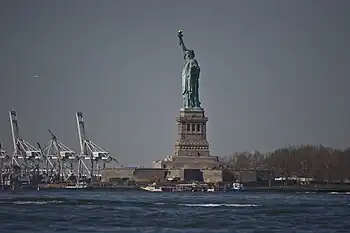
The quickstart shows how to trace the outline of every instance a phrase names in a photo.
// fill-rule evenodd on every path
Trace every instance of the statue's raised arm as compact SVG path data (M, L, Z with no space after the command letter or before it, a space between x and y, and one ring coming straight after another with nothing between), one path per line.
M183 51L184 52L188 51L188 50L184 44L182 37L183 39L183 30L179 30L178 32L179 44L181 48Z

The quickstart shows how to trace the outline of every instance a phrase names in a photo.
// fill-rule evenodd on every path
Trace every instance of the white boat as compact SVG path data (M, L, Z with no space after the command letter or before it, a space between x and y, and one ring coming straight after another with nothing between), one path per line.
M243 186L244 185L238 182L234 182L232 185L232 190L235 191L240 191L244 189Z
M82 189L87 188L87 185L85 183L80 182L78 183L74 184L76 185L68 185L64 187L67 189Z
M209 188L208 187L207 192L215 192L215 189L213 188Z
M162 187L160 187L155 183L151 184L146 186L143 186L139 187L143 190L151 192L163 192Z

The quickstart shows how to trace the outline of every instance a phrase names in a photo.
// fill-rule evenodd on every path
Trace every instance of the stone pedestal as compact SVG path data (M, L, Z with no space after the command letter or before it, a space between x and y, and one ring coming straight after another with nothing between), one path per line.
M208 119L205 115L204 109L199 108L197 109L180 109L180 115L176 119L178 127L178 138L175 144L173 156L168 157L164 160L164 164L166 168L170 168L174 169L178 168L201 169L208 169L217 168L219 164L218 162L218 158L210 155L209 144L207 140L207 135L206 126Z

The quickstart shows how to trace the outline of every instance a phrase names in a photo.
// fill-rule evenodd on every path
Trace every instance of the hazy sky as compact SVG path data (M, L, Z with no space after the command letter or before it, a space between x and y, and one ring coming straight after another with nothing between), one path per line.
M350 75L350 1L344 0L293 0L190 1L74 0L49 1L45 0L0 0L0 139L12 154L12 148L8 112L11 108L17 111L22 137L34 145L38 141L44 144L50 139L48 127L68 146L75 150L79 148L74 113L83 111L88 137L107 150L124 164L150 164L152 160L161 159L172 153L177 134L176 117L181 106L181 75L183 60L176 36L178 28L184 29L184 40L187 47L194 49L201 68L201 100L208 116L208 137L213 155L224 156L244 149L267 151L290 144L323 144L345 149L350 143L350 101L349 97Z

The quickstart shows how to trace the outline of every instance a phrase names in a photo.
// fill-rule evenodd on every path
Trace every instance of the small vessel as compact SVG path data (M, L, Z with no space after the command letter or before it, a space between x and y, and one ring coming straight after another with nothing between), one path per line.
M140 188L143 190L151 192L163 192L162 187L159 186L155 183L151 184L150 184L146 186L141 186Z
M207 192L215 192L215 188L213 187L211 187L207 189Z
M232 185L232 189L230 190L235 191L240 191L244 189L243 186L244 185L238 182L234 182Z
M70 189L82 189L87 188L87 184L83 182L78 182L74 185L67 185L63 188Z
M177 192L200 192L207 191L207 185L205 184L200 184L193 182L194 183L190 183L180 184L176 185L174 190L172 191Z

